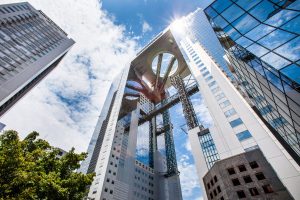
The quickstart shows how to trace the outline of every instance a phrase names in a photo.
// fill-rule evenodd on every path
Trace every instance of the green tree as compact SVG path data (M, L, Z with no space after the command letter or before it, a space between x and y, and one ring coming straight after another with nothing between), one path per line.
M73 148L67 153L61 157L58 156L59 150L49 145L47 141L38 138L39 134L35 132L30 133L24 140L19 139L18 132L10 130L3 133L0 137L0 199L3 200L29 200L33 199L52 200L81 200L87 192L87 186L91 184L94 174L83 174L74 171L80 167L80 161L84 160L86 156L86 153L76 154Z

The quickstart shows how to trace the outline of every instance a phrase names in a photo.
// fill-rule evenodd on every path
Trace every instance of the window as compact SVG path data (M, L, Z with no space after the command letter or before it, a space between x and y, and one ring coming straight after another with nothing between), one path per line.
M212 79L214 78L211 76L208 77L204 80L207 82Z
M249 176L244 176L243 178L246 184L247 183L251 183L252 182L252 178L248 175Z
M217 192L215 188L213 191L215 196L217 196Z
M211 199L213 199L213 194L211 192L210 195Z
M259 195L259 193L257 189L258 188L253 187L255 188L250 188L249 191L251 195L251 196L255 196Z
M259 166L256 161L252 161L254 162L250 162L249 164L252 169L258 168Z
M216 176L214 176L214 181L217 182L218 180Z
M113 194L113 190L110 190L110 194Z
M243 34L247 33L247 32L259 24L259 22L248 14L246 13L240 17L232 23L239 32Z
M225 10L222 14L225 19L230 22L234 21L236 19L244 13L242 9L241 9L237 6L234 4L232 6Z
M227 170L230 176L231 175L232 175L236 173L234 169L235 168L228 168Z
M263 185L262 187L264 191L266 194L271 193L273 193L274 192L270 184L266 184L268 185Z
M242 172L247 171L247 170L245 166L246 165L239 165L238 167L240 172Z
M270 122L271 125L276 128L285 124L286 122L286 121L283 117L279 117L275 119Z
M204 77L209 74L211 74L207 71L203 73L203 75Z
M109 190L106 188L103 190L106 192Z
M294 37L295 37L295 35L279 29L277 29L261 39L257 42L264 46L270 49L274 49L283 44Z
M221 108L224 108L230 105L230 104L229 100L227 100L219 104Z
M220 186L217 186L217 190L219 194L221 191L221 190Z
M223 92L217 95L216 96L216 100L219 100L225 97L225 94Z
M236 119L230 122L231 127L233 128L243 123L241 119L239 118L237 119Z
M93 191L93 194L97 193L97 191Z
M213 81L207 85L210 87L211 87L215 85L216 85L216 81Z
M246 196L243 190L239 190L241 191L237 191L238 198L241 199L246 197Z
M272 106L270 105L268 105L260 109L261 114L264 115L268 114L268 113L272 112Z
M234 179L232 179L232 182L233 186L237 186L240 185L240 182L238 178Z
M242 141L252 137L251 133L247 130L246 130L244 131L243 131L237 134L236 135L239 141Z
M210 189L210 183L207 183L207 188Z
M235 114L236 114L236 112L234 108L232 108L230 109L224 113L227 118Z
M214 94L218 92L219 90L220 92L220 88L218 87L216 87L212 89L212 93Z
M264 180L265 178L264 174L261 172L257 173L255 175L258 181L259 180Z

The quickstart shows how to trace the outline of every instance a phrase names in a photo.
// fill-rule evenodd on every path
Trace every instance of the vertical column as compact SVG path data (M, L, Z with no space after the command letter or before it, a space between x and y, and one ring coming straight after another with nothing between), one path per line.
M166 156L167 162L167 176L170 176L175 175L178 173L176 157L175 148L173 137L172 127L170 121L169 111L167 110L162 113L163 119L163 124L165 128L165 135L164 133L165 139Z
M154 168L154 153L157 149L157 145L156 130L156 117L153 117L149 122L149 166L152 168Z

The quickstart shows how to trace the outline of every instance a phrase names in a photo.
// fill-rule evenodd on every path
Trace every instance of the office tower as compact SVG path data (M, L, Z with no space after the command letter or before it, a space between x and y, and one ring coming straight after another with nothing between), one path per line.
M112 83L88 148L88 158L82 163L80 171L84 173L96 172L96 176L89 189L88 198L94 200L123 199L153 199L157 200L170 199L182 199L174 143L172 114L169 109L180 102L186 123L187 131L196 165L198 177L206 199L231 199L256 197L260 198L281 199L299 199L300 195L297 187L300 183L299 165L291 158L269 129L246 101L239 91L232 83L231 77L224 73L225 66L221 62L222 53L214 52L214 47L218 47L217 40L210 40L204 44L203 39L195 32L204 31L196 29L205 26L208 22L204 15L196 12L204 12L198 9L195 13L176 21L155 37L149 44L145 46ZM210 126L205 127L195 114L194 107L191 96L196 93L200 93L213 120ZM145 162L137 156L137 142L139 135L147 133L148 141L147 147L149 159ZM160 150L158 141L160 137L164 138L164 151ZM191 23L193 18L200 23L207 23L196 26Z
M216 0L204 10L212 25L214 31L225 50L227 59L230 63L233 72L240 84L246 91L251 99L255 110L285 149L299 165L300 161L300 93L300 56L299 52L300 39L299 35L300 5L300 0L295 0L275 1L271 0L257 1L244 1Z
M18 3L14 4L0 5L0 116L9 109L32 88L38 83L52 70L56 67L74 43L74 40L68 38L66 33L59 27L41 11L35 9L28 3Z

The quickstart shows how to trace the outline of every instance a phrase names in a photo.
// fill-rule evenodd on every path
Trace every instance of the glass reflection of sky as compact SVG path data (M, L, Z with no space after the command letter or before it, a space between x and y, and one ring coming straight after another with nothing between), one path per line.
M163 77L167 71L168 67L169 64L171 60L171 59L175 56L169 53L163 53L162 61L161 66L160 73L160 77ZM152 64L152 69L155 74L157 73L158 57L159 57L158 55L153 59ZM171 69L169 76L173 75L177 70L178 68L178 63L177 59L176 59Z

